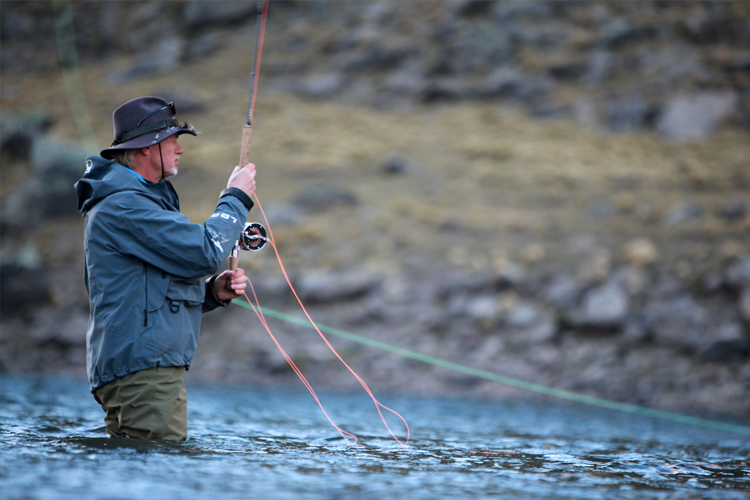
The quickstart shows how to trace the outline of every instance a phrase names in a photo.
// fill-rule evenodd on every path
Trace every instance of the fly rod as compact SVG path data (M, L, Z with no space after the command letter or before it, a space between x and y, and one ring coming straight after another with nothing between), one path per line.
M264 0L257 3L256 16L256 35L254 56L251 77L247 118L243 131L239 165L241 167L249 163L252 132L252 123L263 45L264 36L269 0ZM233 248L229 258L229 270L236 270L238 266L240 249L257 251L261 249L267 241L265 228L257 223L248 223Z

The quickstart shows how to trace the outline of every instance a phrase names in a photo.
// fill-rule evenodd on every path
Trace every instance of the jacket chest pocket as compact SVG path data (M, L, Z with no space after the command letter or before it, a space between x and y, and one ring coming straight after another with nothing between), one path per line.
M147 310L150 312L156 311L163 306L170 285L171 279L170 275L159 269L144 263L144 276L145 298L147 305Z
M167 289L165 299L171 312L177 314L183 306L189 308L197 307L203 304L205 297L205 282L201 279L179 279L172 276Z

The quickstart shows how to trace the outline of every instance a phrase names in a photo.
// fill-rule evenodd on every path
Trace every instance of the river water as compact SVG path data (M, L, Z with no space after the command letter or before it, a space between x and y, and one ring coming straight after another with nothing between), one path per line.
M188 384L189 438L186 443L152 442L105 438L102 411L89 393L85 380L63 377L0 376L0 499L143 499L147 498L296 499L482 499L487 497L549 499L647 499L750 498L750 436L667 422L552 400L510 402L378 395L378 400L402 414L411 426L411 439L406 449L390 437L367 394L318 393L328 413L340 427L359 436L358 445L348 447L305 390ZM396 417L385 417L400 439L406 430Z

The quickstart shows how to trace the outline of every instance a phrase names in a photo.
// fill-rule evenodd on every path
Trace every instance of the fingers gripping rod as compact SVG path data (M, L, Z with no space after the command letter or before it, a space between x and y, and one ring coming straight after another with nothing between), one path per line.
M256 35L253 67L251 75L250 94L247 118L246 124L243 129L242 143L241 148L239 166L243 167L250 162L250 146L252 135L252 124L254 105L257 89L257 83L261 59L266 20L269 0L264 0L257 3L256 18ZM257 223L251 223L246 225L240 237L234 246L229 258L229 270L236 270L238 266L239 256L239 250L241 249L256 251L263 247L268 240L266 237L265 228ZM262 243L256 248L247 247L243 246L243 241L250 226L259 226L262 230L262 238L258 231L254 232L255 236L248 236L248 238L255 238Z

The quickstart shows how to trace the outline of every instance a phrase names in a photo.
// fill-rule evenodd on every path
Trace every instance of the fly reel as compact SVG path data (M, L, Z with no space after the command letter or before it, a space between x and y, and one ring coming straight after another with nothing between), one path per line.
M267 234L265 227L259 223L255 222L250 223L246 223L238 241L239 247L243 250L254 251L258 251L262 249L268 241Z

